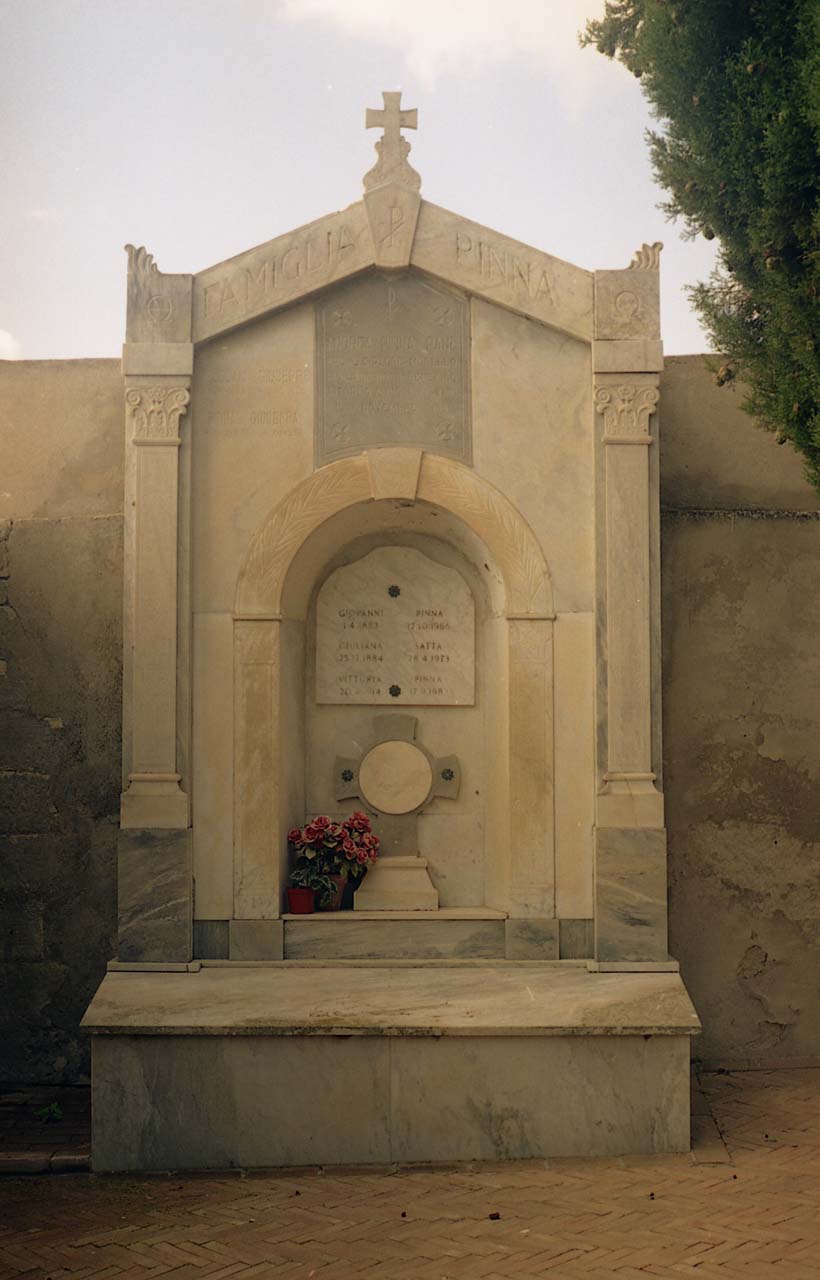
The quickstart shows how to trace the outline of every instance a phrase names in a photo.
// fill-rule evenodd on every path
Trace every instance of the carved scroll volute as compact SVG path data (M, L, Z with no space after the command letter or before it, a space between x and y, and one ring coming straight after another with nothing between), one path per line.
M130 343L189 342L191 337L192 275L161 273L152 255L145 247L126 244L125 249L128 256L126 341Z
M663 243L658 241L650 245L645 243L636 251L629 265L629 270L658 270L660 263L660 254L663 248Z

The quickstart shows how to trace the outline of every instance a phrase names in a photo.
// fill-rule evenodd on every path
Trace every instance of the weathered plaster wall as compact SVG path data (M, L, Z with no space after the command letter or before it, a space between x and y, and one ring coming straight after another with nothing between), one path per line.
M0 438L2 442L0 517L0 986L0 1080L75 1082L87 1068L87 1053L76 1027L111 955L115 924L115 843L120 771L122 492L122 400L117 360L0 364Z
M694 1051L707 1060L763 1060L820 1057L820 983L817 976L820 918L820 530L817 495L805 481L797 455L751 424L738 408L739 394L716 388L700 357L670 358L663 380L662 521L665 777L669 839L670 948L681 963L685 980L705 1027Z
M797 457L749 424L732 392L715 388L700 356L669 359L662 383L663 588L665 757L670 863L671 942L706 1028L696 1050L710 1060L820 1057L820 995L816 972L820 925L820 661L820 526L817 497L804 481ZM0 363L0 435L2 439L0 660L0 794L0 969L4 1026L0 1031L0 1080L77 1081L86 1067L85 1047L76 1026L112 952L115 923L115 839L120 763L122 412L118 361Z

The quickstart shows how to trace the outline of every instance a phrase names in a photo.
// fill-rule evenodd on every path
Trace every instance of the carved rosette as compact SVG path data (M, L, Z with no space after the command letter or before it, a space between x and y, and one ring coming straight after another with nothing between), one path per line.
M134 420L134 443L148 443L179 444L179 419L186 412L190 399L190 391L183 387L171 387L155 386L143 389L131 388L126 391L126 402L129 414Z
M656 386L622 384L615 387L599 387L595 393L595 411L603 417L604 425L603 443L648 444L653 440L649 429L649 420L659 402L659 392Z

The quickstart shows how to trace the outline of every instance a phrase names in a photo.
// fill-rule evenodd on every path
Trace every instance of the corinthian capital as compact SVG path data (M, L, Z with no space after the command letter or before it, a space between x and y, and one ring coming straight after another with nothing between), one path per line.
M136 443L179 443L179 419L186 412L190 399L190 391L185 387L156 385L144 388L130 387L126 392L126 403L129 415L134 419L134 438Z
M624 383L614 386L598 387L595 393L596 412L602 416L604 421L604 443L649 443L651 439L649 428L649 420L658 403L659 393L657 386Z

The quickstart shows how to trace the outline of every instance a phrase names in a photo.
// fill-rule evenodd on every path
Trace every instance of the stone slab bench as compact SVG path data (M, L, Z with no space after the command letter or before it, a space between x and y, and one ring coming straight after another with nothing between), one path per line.
M102 1170L439 1161L682 1151L689 1146L689 1039L700 1030L697 1015L677 973L593 973L576 964L348 965L306 966L286 962L262 967L203 967L197 972L113 972L106 975L82 1022L93 1038L93 1168Z

